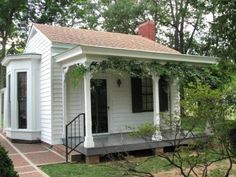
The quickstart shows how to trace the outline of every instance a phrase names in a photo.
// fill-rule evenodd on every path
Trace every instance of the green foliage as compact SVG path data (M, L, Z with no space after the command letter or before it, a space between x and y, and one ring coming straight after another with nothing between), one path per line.
M230 128L227 120L229 119L229 114L236 113L236 106L232 103L231 99L229 102L228 98L232 99L232 96L234 96L234 90L233 92L229 90L212 89L210 86L206 85L198 84L185 89L185 98L181 103L182 105L185 109L185 116L186 116L194 121L193 124L197 122L201 122L204 120L208 122L212 128L215 134L224 133Z
M216 169L212 170L209 174L209 177L220 177L224 176L225 171L222 169Z
M195 130L193 131L201 133L205 131L206 127L206 120L203 118L197 119L193 117L189 116L191 117L184 116L183 118L182 116L181 123L181 127L182 129L187 131L190 130Z
M236 6L236 1L215 0L214 1L212 0L212 4L214 5L215 11L215 17L212 26L212 37L215 41L212 41L212 46L215 54L223 58L228 60L232 60L236 61L236 41L234 40L236 37L235 29L236 27L236 14L235 10Z
M235 138L236 126L236 121L235 117L236 113L235 98L235 90L230 90L228 86L227 89L219 90L221 89L212 89L208 86L199 84L197 86L185 89L185 99L181 103L185 110L185 117L182 118L183 121L186 117L189 124L188 130L199 130L197 125L201 125L201 131L204 132L204 123L205 125L205 131L211 134L212 139L212 143L218 145L218 151L220 151L221 157L226 157L230 158L231 154L233 153L236 146Z
M18 37L22 37L23 36L21 30L23 28L25 20L24 16L25 14L27 0L20 0L16 1L12 0L1 0L0 3L0 53L0 62L1 64L1 60L4 58L6 51L6 47L10 38L11 39ZM0 88L6 87L5 86L5 69L0 63ZM18 43L21 44L23 43Z
M145 10L143 6L139 3L138 3L133 0L120 0L113 3L109 3L107 7L107 8L102 15L104 19L103 28L108 31L124 33L129 34L135 34L135 30L140 23L140 22L144 21L145 17L145 13L144 15Z
M11 160L8 156L6 151L1 145L0 147L0 176L3 177L16 177L18 176L16 172L14 170L13 164Z
M74 86L77 86L81 80L83 76L84 76L88 69L83 65L79 65L72 67L68 72L68 77L70 80L73 85L74 83Z
M154 135L159 129L158 127L150 123L144 123L146 124L142 124L137 127L130 127L131 130L133 130L130 134L131 136L136 137L141 137L145 139L148 138L152 137L152 135Z
M161 64L155 61L149 62L134 60L130 60L122 59L115 57L113 57L101 62L94 62L87 66L82 65L78 65L70 69L70 75L75 83L79 83L75 80L82 77L81 76L87 72L91 72L92 74L100 72L104 72L111 71L117 74L122 75L127 72L130 76L135 77L141 77L139 78L147 77L152 75L157 76L164 76L168 78L172 78L175 77L179 79L180 84L187 87L189 82L195 83L199 82L204 83L208 83L213 88L221 87L228 79L228 75L221 75L218 69L217 65L209 66L201 67L203 66L196 66L180 63L175 64L171 63Z
M80 23L82 18L83 19L85 14L86 14L87 9L84 7L89 3L84 0L73 0L67 1L61 0L57 1L51 0L47 0L43 1L39 0L29 0L28 3L28 8L29 18L32 22L36 23L49 24L53 24L53 23L62 25L63 26L71 26L78 25L79 21Z

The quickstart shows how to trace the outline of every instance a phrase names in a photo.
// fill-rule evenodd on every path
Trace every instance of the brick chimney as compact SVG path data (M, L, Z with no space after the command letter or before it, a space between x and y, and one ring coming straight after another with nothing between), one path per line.
M147 21L138 26L138 35L145 37L151 40L155 41L156 36L155 23L152 21Z

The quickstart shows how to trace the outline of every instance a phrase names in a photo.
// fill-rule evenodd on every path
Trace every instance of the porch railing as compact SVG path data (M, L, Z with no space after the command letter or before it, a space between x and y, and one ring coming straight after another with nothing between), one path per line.
M69 154L77 148L80 144L84 142L85 132L85 113L82 113L78 115L66 125L66 135L65 139L66 153L66 162L68 162L68 158Z

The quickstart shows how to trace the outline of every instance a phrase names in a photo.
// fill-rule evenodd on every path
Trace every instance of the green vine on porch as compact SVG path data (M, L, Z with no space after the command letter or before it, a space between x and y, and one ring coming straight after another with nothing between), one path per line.
M226 79L228 79L226 75L222 75L217 66L218 65L205 65L205 66L193 64L176 63L166 62L164 65L156 61L139 61L134 59L128 60L123 58L113 57L106 60L99 62L92 62L89 66L81 65L75 65L69 69L68 75L74 85L78 85L83 76L88 72L89 72L93 75L97 73L103 73L111 71L117 74L122 75L126 73L133 77L137 77L141 78L151 76L151 75L158 76L164 76L167 78L172 78L174 77L179 79L179 83L185 85L191 82L192 83L202 82L210 85L215 88L220 86Z

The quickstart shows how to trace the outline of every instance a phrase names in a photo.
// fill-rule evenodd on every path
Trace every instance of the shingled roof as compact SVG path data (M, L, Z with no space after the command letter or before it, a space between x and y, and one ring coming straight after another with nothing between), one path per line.
M160 44L148 39L138 35L132 35L119 33L109 32L97 31L93 30L81 29L65 27L54 26L38 24L33 24L33 26L43 33L49 40L53 42L70 44L81 45L101 47L122 49L131 50L146 51L151 52L162 53L179 54L179 52L166 46Z

